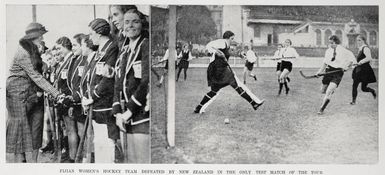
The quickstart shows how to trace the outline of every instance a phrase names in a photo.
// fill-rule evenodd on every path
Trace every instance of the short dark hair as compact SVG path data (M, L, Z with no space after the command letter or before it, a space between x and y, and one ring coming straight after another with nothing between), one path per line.
M148 30L149 28L149 22L147 20L146 15L143 14L143 13L136 9L128 11L125 13L124 14L124 15L128 13L132 13L137 14L140 20L141 20L142 26L143 29L141 30L145 29L143 30Z
M69 38L68 38L64 36L62 37L60 37L56 42L56 44L58 44L64 47L65 48L69 49L67 50L72 50L72 44Z
M73 37L78 44L80 45L81 43L82 38L84 38L85 34L81 33L74 35Z
M365 36L361 34L356 37L359 38L366 44L367 44L367 41Z
M289 44L292 45L292 41L290 39L286 39L285 41L289 41Z
M115 5L110 5L109 8L110 9L113 7L117 7L122 13L123 14L130 10L138 10L136 5L119 5L115 4L117 5L113 4Z
M223 38L224 39L229 39L230 37L236 35L231 31L226 31L225 33L224 31Z
M111 28L110 27L109 23L104 19L100 18L95 18L97 19L92 20L89 24L88 26L97 33L102 35L105 36L109 36Z
M90 35L83 35L81 39L82 40L84 40L84 42L86 45L86 47L94 51L96 51L98 48L98 46L94 45L92 41L89 36Z
M333 35L329 37L329 40L331 40L336 44L340 44L341 42L339 38L335 35Z

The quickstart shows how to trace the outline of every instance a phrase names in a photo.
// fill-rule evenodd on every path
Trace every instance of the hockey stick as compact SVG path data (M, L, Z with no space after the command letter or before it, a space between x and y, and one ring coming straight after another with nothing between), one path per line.
M288 59L294 59L297 57L270 57L268 58L261 58L261 60L275 60Z
M89 119L90 114L88 114L85 121L84 127L82 132L83 134L80 141L77 151L75 159L75 163L82 163L84 153L82 152L84 152L84 148L87 132L88 131ZM88 139L90 139L89 137Z
M61 126L60 120L58 115L57 106L55 106L53 107L54 113L56 134L55 138L56 136L57 143L55 153L58 164L59 163L61 162L62 152L62 141L60 128Z
M124 159L124 163L128 163L128 145L127 134L125 132L121 131L122 132L123 140L122 139L123 145L123 151ZM122 92L120 92L120 102L122 113L126 112L125 111L125 100L124 100Z
M336 70L328 72L326 72L318 74L309 75L305 75L302 70L298 71L300 72L300 75L306 79L318 78L318 77L327 75L343 71L344 70Z

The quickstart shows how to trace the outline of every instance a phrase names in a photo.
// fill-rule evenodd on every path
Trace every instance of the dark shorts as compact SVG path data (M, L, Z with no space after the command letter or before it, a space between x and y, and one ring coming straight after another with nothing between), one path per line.
M329 82L332 82L336 84L338 86L340 83L342 79L344 73L340 68L335 68L328 66L325 71L326 72L335 71L337 70L341 70L341 71L334 73L325 75L322 80L322 84L327 85L331 83Z
M250 71L252 71L254 66L254 63L252 63L246 60L245 65L246 68Z
M290 73L292 70L292 63L288 61L280 61L282 62L278 62L277 65L276 71L284 71L282 70L287 69Z

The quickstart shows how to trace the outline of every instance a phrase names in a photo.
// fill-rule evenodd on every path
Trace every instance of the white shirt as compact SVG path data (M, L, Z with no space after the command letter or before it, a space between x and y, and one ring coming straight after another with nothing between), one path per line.
M334 49L332 48L327 49L325 53L324 61L323 61L325 64L335 68L341 68L345 70L347 70L348 69L350 64L355 63L356 63L356 60L354 54L349 50L340 45L337 45L336 50L336 54L335 59L336 60L332 61Z
M132 42L130 39L129 46L130 50L131 48L131 51L135 50L135 46L136 46L138 41L139 41L140 36L138 37L134 40Z
M255 52L251 50L248 50L246 54L246 58L248 62L253 63L257 61L257 58Z
M216 51L215 49L225 49L225 48L230 46L227 42L227 40L225 39L218 39L210 42L206 45L206 49L212 54L212 58L211 56L210 61L211 62L215 59L215 55Z
M183 53L189 52L187 61L193 60L191 59L193 58L191 52L188 51L190 50L183 50L183 52L182 50L178 56L178 59L183 57Z
M284 48L281 49L283 49L282 53L283 57L291 57L298 58L299 56L299 55L293 47L288 47ZM291 61L291 59L282 59L282 61Z
M159 61L161 62L169 59L169 49L167 49L164 56L162 57L164 58ZM177 54L175 50L175 61L177 58Z
M283 55L282 51L283 53L283 49L275 51L274 56L274 58L282 58L282 53Z
M64 56L63 61L59 62L59 68L61 68L65 62L69 59L72 54L72 52L69 52Z

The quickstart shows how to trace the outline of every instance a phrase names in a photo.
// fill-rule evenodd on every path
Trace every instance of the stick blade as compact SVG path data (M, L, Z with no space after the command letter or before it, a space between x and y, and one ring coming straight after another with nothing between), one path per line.
M318 76L316 75L305 75L301 69L300 71L299 71L301 76L306 79L310 79L315 78Z

